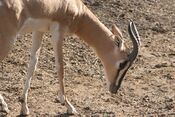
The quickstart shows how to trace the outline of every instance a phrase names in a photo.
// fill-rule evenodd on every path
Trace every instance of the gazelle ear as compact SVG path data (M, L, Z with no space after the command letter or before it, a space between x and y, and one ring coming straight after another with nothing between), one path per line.
M124 40L122 39L123 37L122 32L118 29L120 28L116 28L118 27L114 24L112 26L112 32L115 36L115 37L114 41L118 43L117 44L121 51L124 51L126 49L124 44Z
M123 37L122 33L119 29L114 23L112 26L112 33L115 35L120 37L121 39Z
M115 36L115 39L114 40L116 44L121 51L125 51L126 49L124 42L124 40L123 40L119 37Z

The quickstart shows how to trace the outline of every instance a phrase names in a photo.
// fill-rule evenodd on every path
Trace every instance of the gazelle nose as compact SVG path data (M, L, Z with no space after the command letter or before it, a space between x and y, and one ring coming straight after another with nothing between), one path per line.
M115 94L116 94L119 88L119 86L115 85L110 85L109 89L110 93Z

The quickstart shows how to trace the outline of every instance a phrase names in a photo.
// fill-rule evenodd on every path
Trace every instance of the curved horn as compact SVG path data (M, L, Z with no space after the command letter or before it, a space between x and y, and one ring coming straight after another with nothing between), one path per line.
M128 27L128 31L133 44L133 50L128 54L130 55L128 55L130 60L133 62L136 58L138 54L140 43L140 37L136 27L134 23L132 22L130 22Z

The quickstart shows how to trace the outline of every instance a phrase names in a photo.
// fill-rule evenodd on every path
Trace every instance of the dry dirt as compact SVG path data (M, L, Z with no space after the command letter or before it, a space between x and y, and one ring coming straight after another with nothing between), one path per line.
M140 33L142 43L139 56L136 62L128 72L117 95L111 95L105 87L104 82L105 82L103 68L100 61L90 47L80 40L72 37L66 38L64 44L64 56L66 93L68 98L82 116L103 117L143 117L141 116L150 117L175 117L175 0L95 0L91 2L86 1L85 3L99 18L109 29L113 23L117 24L119 28L123 31L125 37L125 41L129 42L127 30L127 25L130 20L134 20ZM66 113L66 108L56 101L57 93L59 89L59 81L56 76L56 73L53 54L53 50L50 43L50 35L46 34L44 37L41 53L37 70L33 78L28 102L31 114L30 117L56 117L63 116L67 117ZM3 62L3 72L0 67L0 92L2 92L4 97L8 104L11 111L7 116L10 117L15 117L19 115L20 111L20 103L17 101L22 91L23 85L23 80L25 79L29 57L29 51L31 44L31 34L26 34L28 35L18 37L18 39L13 49L9 55Z

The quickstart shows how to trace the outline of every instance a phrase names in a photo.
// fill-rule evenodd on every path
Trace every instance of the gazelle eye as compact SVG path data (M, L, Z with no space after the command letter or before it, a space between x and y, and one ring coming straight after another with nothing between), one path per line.
M121 63L120 62L119 69L120 70L124 69L128 62L129 61L125 61Z

